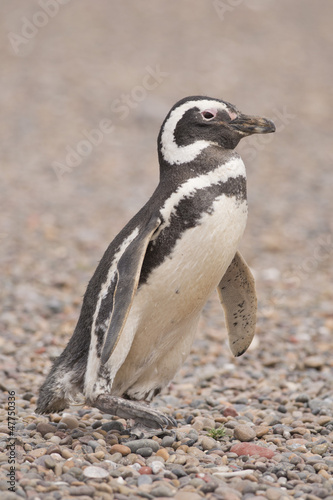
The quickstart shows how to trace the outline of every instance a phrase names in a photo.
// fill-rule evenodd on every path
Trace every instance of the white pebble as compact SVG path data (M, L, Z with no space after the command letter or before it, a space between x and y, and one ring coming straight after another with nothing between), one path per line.
M164 470L164 468L163 464L159 461L154 461L152 462L151 462L150 466L152 470L153 474L156 474L162 470Z
M105 478L109 476L109 475L108 471L100 467L93 466L89 466L84 469L83 473L86 477L91 478Z

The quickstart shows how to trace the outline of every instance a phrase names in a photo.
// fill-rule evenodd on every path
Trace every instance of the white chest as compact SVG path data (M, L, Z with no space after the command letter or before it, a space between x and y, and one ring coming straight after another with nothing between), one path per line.
M153 303L160 308L159 315L171 318L176 321L180 321L191 313L202 309L212 291L216 288L235 254L246 225L247 215L247 205L246 201L241 202L232 197L221 195L214 202L211 212L203 214L197 225L185 231L177 241L171 253L160 266L153 270L146 284L139 290L135 301L146 304L139 314L145 316L145 309L147 313Z
M129 394L139 399L151 389L152 380L157 385L164 386L169 382L188 354L192 343L200 313L211 293L217 286L236 253L238 244L245 228L247 216L247 203L222 195L214 203L214 211L203 215L199 224L183 233L168 258L150 274L147 283L141 286L135 297L122 337L108 363L111 371L115 375L114 390L120 394L132 387ZM154 377L149 376L154 369Z

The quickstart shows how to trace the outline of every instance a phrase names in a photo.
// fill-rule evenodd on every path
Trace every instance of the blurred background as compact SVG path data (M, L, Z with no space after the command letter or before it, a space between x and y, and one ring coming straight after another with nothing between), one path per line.
M50 366L50 359L59 354L73 331L86 285L109 242L150 196L158 181L156 141L160 125L171 106L184 96L200 94L224 99L236 105L242 112L264 116L273 120L278 128L274 135L249 137L238 147L248 171L249 219L241 250L256 276L259 299L258 338L265 356L274 366L274 353L286 354L288 343L299 345L298 353L290 358L291 367L317 352L327 353L332 347L332 244L333 177L332 172L332 11L332 1L290 0L153 1L71 0L11 0L0 5L1 41L1 196L0 227L1 257L1 350L8 383L24 390L35 389ZM217 340L225 339L222 312L214 297L205 311L199 335Z

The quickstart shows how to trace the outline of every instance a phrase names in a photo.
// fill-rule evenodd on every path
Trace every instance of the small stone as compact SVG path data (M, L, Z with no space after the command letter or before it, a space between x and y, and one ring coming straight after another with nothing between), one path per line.
M49 423L43 422L41 422L37 424L37 430L43 437L47 434L50 433L54 434L57 430L57 428L51 424Z
M153 488L150 493L153 497L173 497L175 494L175 490L169 486L168 487L168 483L162 483Z
M161 471L164 470L164 465L159 461L152 461L150 464L153 474L157 474Z
M121 453L122 456L126 456L131 453L131 449L128 446L119 444L114 444L110 449L110 453L113 454L118 452Z
M302 393L298 395L295 400L296 402L307 403L309 400L310 399L308 395L304 393Z
M216 440L212 438L207 436L203 436L200 443L204 451L205 450L210 450L216 447L217 445L217 444Z
M321 469L320 469L318 473L318 475L322 476L325 480L330 480L332 477L333 476L326 471L327 470Z
M269 426L273 426L281 423L281 419L275 414L270 414L266 416L264 420L265 420L265 424Z
M152 484L153 480L151 476L152 475L143 474L138 477L137 482L138 487L139 487L145 484Z
M244 455L248 455L250 456L257 455L261 457L271 458L274 456L275 452L272 450L268 448L252 443L238 443L234 445L233 445L229 452L235 453L239 456Z
M156 452L160 448L159 444L155 441L151 439L138 439L140 440L135 440L126 442L126 447L127 445L130 449L132 453L136 453L138 449L143 448L149 448L153 451Z
M215 491L215 495L218 495L219 500L240 500L241 496L240 492L231 488L223 486L219 486Z
M150 457L152 455L153 451L150 447L144 447L137 449L136 452L139 456L140 455L145 458Z
M194 446L188 448L187 453L192 456L197 457L200 459L203 455L204 457L204 452L198 448Z
M184 469L185 468L180 465L175 465L171 467L171 472L179 478L187 476L187 474Z
M314 355L315 356L310 356L306 358L305 357L304 364L306 368L313 368L318 369L322 367L324 363L324 359L322 357Z
M323 416L319 416L318 421L318 425L323 426L324 426L330 422L333 422L333 418L332 416L324 415Z
M61 423L66 424L68 429L74 429L78 427L79 423L77 419L74 416L70 415L64 415L61 420Z
M110 460L113 462L117 463L121 460L122 460L123 457L122 457L121 453L117 452L118 453L115 453L110 456Z
M152 474L152 470L151 467L150 467L145 466L141 467L138 471L140 475L150 475Z
M0 463L3 462L8 463L8 455L5 453L0 453Z
M266 490L266 494L267 500L280 500L283 495L283 493L280 488L270 487Z
M61 451L61 454L63 458L68 459L72 458L73 457L73 453L67 448L63 448Z
M225 417L232 416L230 417L234 417L238 416L238 414L234 407L228 407L227 408L223 410L223 414Z
M30 401L34 396L34 394L30 392L26 392L22 397L23 400Z
M157 461L161 463L163 466L164 464L165 463L163 458L155 455L156 456L149 457L146 461L146 465L150 467L152 463L152 462Z
M81 485L83 486L71 486L69 489L70 496L71 495L75 496L79 496L81 497L85 495L89 497L93 496L95 492L95 488L91 486L85 485Z
M202 478L196 477L192 479L191 479L189 484L195 488L199 488L205 484L204 480Z
M51 457L49 456L45 458L45 467L47 467L49 469L54 469L56 464L55 460Z
M124 427L122 423L118 421L112 421L102 424L101 429L107 432L111 431L112 430L117 430L121 432L124 430Z
M312 447L311 451L313 454L322 455L327 452L328 447L328 443L322 443L324 444L319 444Z
M265 435L270 431L270 427L263 425L259 425L261 426L254 427L255 433L256 433L256 437L260 438Z
M175 437L173 436L164 436L161 443L161 446L165 448L170 447L172 446L175 440Z
M170 455L169 454L165 448L163 448L159 449L156 453L156 456L162 457L165 460L163 461L167 461Z
M94 466L87 466L83 471L83 475L88 478L105 478L109 476L109 472L106 470L100 467Z
M35 449L30 451L29 454L31 456L35 458L38 458L43 456L47 453L47 449L45 448L37 448Z
M243 442L245 442L250 441L256 437L256 432L254 428L249 426L249 425L244 424L240 424L235 427L234 431L234 435L235 439L237 439Z

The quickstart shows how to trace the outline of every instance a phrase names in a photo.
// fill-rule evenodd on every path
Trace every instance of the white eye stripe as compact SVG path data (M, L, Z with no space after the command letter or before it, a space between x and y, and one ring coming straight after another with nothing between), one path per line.
M183 116L185 112L192 108L198 108L201 113L208 109L212 109L228 111L227 105L222 102L206 99L198 100L188 101L173 110L163 126L163 130L161 136L161 151L164 158L169 164L180 164L192 161L207 147L212 144L210 141L202 140L197 141L187 146L178 146L175 140L174 132L179 121Z

